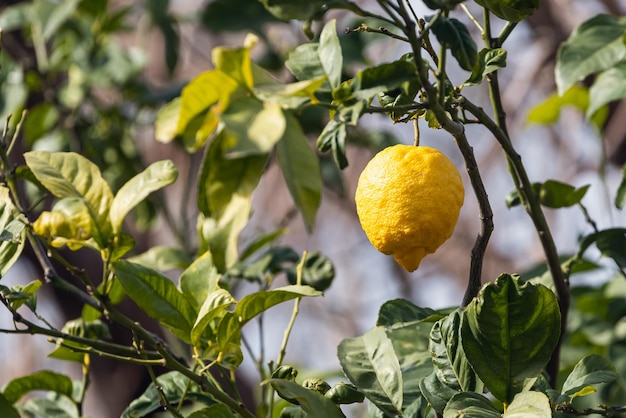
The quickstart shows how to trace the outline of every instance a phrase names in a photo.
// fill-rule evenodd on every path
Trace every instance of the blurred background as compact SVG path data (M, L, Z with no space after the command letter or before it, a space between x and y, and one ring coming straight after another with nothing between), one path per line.
M30 36L42 27L20 25L19 10L31 1L4 0L0 6L2 49L0 53L0 90L5 100L0 105L1 120L23 107L29 109L21 146L25 149L74 150L99 163L114 190L152 161L170 158L182 174L160 197L143 204L135 214L138 224L130 226L140 252L157 245L178 245L187 250L193 250L196 209L192 185L203 153L189 154L176 145L155 141L154 121L161 106L178 95L186 82L211 67L211 49L219 45L240 46L247 32L256 33L262 40L254 51L256 61L286 82L289 77L282 64L290 50L307 40L300 22L278 22L255 0L66 1L69 10L58 25L45 25L38 41ZM412 124L395 124L383 116L367 116L349 136L348 167L340 172L328 155L319 155L326 185L314 232L307 233L275 163L268 168L253 198L253 216L240 237L242 247L260 234L287 227L279 243L293 247L297 253L319 251L334 261L337 276L323 298L303 300L285 361L314 374L340 375L335 349L342 339L359 335L374 326L379 308L388 299L405 298L423 307L441 308L460 304L469 272L470 252L480 226L477 205L459 152L449 134L428 129L422 120L421 142L446 152L464 174L467 195L454 235L414 273L407 273L390 258L375 251L358 225L353 198L357 177L373 153L394 142L412 143ZM554 68L557 49L577 25L598 13L626 15L626 4L619 0L543 0L537 13L520 24L503 47L511 51L500 79L510 133L533 181L558 180L578 187L592 185L583 201L590 217L602 228L626 224L626 213L617 211L611 201L621 179L621 167L626 161L626 103L612 104L602 133L585 121L582 111L565 107L555 125L545 126L528 122L529 110L555 92ZM504 197L513 189L502 150L486 130L468 125L468 137L474 149L494 214L495 227L484 262L483 282L493 280L501 273L525 273L543 262L543 254L532 223L521 207L507 208ZM95 418L118 416L126 405L144 390L150 379L137 367L97 360L86 413ZM372 33L343 33L342 28L356 28L362 21L350 14L332 11L324 19L335 18L346 57L346 73L353 74L364 65L393 61L408 51L406 45ZM42 337L0 334L0 356L12 359L0 369L0 384L37 369L50 368L78 375L75 365L43 357L53 347ZM593 230L580 208L545 211L561 254L575 253L579 237ZM253 322L246 327L247 338L255 348L263 340L266 356L276 356L292 307L288 303L268 311L262 330ZM58 326L79 315L81 306L45 287L39 297L39 309ZM25 283L41 276L27 253L2 281L6 285ZM307 126L312 148L327 116L322 112L310 114ZM604 273L572 276L572 286L600 283L610 278ZM482 87L465 87L464 94L489 109L488 92ZM241 372L253 396L258 377L249 358ZM98 258L80 252L74 258L96 274ZM450 69L451 80L460 85L469 75L461 69ZM0 311L0 327L12 328L11 317ZM417 0L413 4L419 16L431 13ZM57 1L39 1L41 13ZM376 1L358 1L362 8L375 7ZM467 16L457 9L454 16L468 23ZM473 24L467 23L478 43L480 36ZM147 317L138 320L157 330ZM170 216L153 216L164 208ZM321 22L313 22L313 31L320 31ZM473 2L466 2L468 8L479 13ZM124 309L134 312L130 302Z

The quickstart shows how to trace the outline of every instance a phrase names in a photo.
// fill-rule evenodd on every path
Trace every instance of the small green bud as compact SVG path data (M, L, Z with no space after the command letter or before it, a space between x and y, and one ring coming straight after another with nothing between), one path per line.
M331 389L330 385L326 382L320 379L316 378L310 378L303 381L302 386L308 389L313 390L323 395L329 390Z
M271 378L279 379L283 379L291 381L295 381L298 374L297 370L291 366L287 366L283 365L274 370L271 375Z

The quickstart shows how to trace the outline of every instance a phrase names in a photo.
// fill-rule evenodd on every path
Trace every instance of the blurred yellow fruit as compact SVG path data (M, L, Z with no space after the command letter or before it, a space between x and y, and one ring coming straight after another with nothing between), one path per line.
M443 154L436 149L424 146L395 145L387 148L375 155L362 172L358 182L355 198L357 211L362 227L373 246L382 253L393 256L396 261L410 273L418 268L423 257L436 251L453 233L464 198L464 189L460 174L452 162Z

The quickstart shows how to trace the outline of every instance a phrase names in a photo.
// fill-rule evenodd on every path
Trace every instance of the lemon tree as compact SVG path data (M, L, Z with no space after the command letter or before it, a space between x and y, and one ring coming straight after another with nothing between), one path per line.
M136 82L145 63L137 54L123 52L112 35L124 29L129 9L110 11L106 0L20 1L0 8L0 28L11 41L0 56L0 124L0 304L11 325L0 333L46 336L51 360L77 363L81 378L43 369L10 380L0 388L0 416L84 417L96 357L135 366L150 380L139 396L121 407L121 417L147 417L162 412L173 417L346 417L349 404L367 402L368 415L419 418L487 417L616 416L626 409L626 343L623 317L626 310L626 228L622 225L598 226L582 202L590 186L576 187L557 180L532 181L509 132L499 79L509 53L503 46L518 24L538 10L539 0L380 0L376 2L276 0L217 0L207 3L200 20L224 34L229 27L263 33L265 24L300 24L306 37L287 52L273 46L266 34L241 36L241 44L215 47L211 52L212 67L161 95ZM270 168L279 171L305 230L314 232L325 183L350 163L346 148L364 138L382 150L372 157L360 176L355 197L356 213L371 244L412 272L425 256L436 252L453 233L462 205L474 205L479 230L472 248L465 295L457 306L437 310L399 298L380 305L375 325L361 335L348 335L338 343L334 381L295 368L304 354L287 352L304 297L315 303L338 279L333 262L320 251L299 253L280 241L285 229L256 234L245 244L239 241L252 213L252 197ZM555 73L556 93L531 111L530 122L553 123L563 106L574 105L601 131L610 103L626 98L626 17L599 15L581 24L559 48ZM495 221L467 127L485 130L501 149L514 189L504 198L508 207L524 209L534 227L544 262L527 272L485 278L482 267ZM576 242L574 253L564 253L557 246L544 210L579 209L591 229ZM389 125L413 123L416 135L425 128L442 130L434 147L405 145L363 125L364 115L382 114ZM145 2L150 24L165 36L165 65L173 73L178 59L178 27L167 0ZM185 156L189 172L179 172L175 157L143 166L133 136L146 121L154 122L154 139ZM292 312L279 335L275 356L267 353L262 330L266 311L289 302ZM78 316L64 324L37 303L51 286L76 303ZM176 240L141 251L141 232L159 210ZM372 39L390 41L404 54L387 62L369 61L357 45ZM41 269L41 279L13 286L6 281L7 271L28 254ZM611 280L598 287L570 287L571 275L589 272L611 274ZM175 217L163 194L177 182L184 183L180 213ZM626 174L624 170L611 201L618 211L626 206ZM490 91L491 107L476 104L467 92L476 85ZM259 373L254 385L239 384L246 359ZM440 150L445 140L456 146L463 161L455 165ZM358 22L342 33L335 17L348 15ZM261 339L254 348L248 324L257 323ZM257 60L259 49L272 59ZM92 266L80 264L84 253ZM141 315L123 309L131 304ZM254 397L242 390L254 386Z
M377 250L390 255L409 272L417 269L423 257L436 251L453 233L464 198L464 189L461 177L453 163L443 154L435 149L424 146L395 145L380 152L369 162L359 177L355 198L357 211L362 226L372 244Z

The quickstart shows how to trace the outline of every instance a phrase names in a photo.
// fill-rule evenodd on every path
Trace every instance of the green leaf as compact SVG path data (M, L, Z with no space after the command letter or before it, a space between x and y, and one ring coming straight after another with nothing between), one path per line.
M98 167L87 159L79 154L68 152L59 152L53 153L42 151L33 151L23 154L27 164L38 181L43 185L55 196L60 199L67 198L75 198L84 199L89 210L89 214L93 221L92 226L95 228L91 231L94 238L103 249L107 246L107 240L111 230L111 225L109 219L109 210L113 200L113 196L109 186L103 178Z
M226 158L238 158L256 155L264 155L268 153L284 134L286 122L280 106L276 103L263 103L251 97L243 97L233 101L223 114L221 120L227 130L227 138L222 145Z
M420 381L419 386L421 392L424 397L432 407L436 411L442 415L448 403L455 395L459 393L458 391L444 384L437 376L435 371Z
M619 209L623 209L626 204L626 163L622 168L622 179L616 193L615 200L615 206Z
M216 69L222 72L232 79L236 81L239 86L247 90L251 91L253 86L253 79L251 65L250 51L257 40L255 35L249 34L245 41L246 46L237 48L221 47L217 47L212 50L212 60Z
M411 85L417 77L417 71L414 63L406 60L401 60L381 65L375 67L371 67L358 71L353 80L351 86L355 96L360 99L370 99L377 94L391 91L397 89L401 89L405 95L409 95L413 89Z
M241 0L237 1L227 0L215 0L206 4L202 11L200 21L205 28L214 33L222 33L252 31L255 33L262 33L265 25L269 23L279 23L280 21L270 14L258 0Z
M626 55L626 46L623 41L624 33L626 29L626 19L608 15L598 15L581 24L559 48L555 73L557 88L560 96L577 82L592 74L604 71L623 59Z
M265 246L275 241L279 237L287 232L287 228L281 228L277 230L263 235L257 236L255 240L246 246L246 247L242 252L240 257L241 261L244 261Z
M227 210L217 222L214 218L207 218L202 215L199 218L198 223L199 235L201 239L201 244L200 251L210 251L216 268L219 273L223 273L235 265L238 259L238 238L240 233L248 222L251 206L250 199L236 195L229 204Z
M246 295L238 303L232 315L226 316L220 323L218 337L220 347L225 348L239 333L242 327L249 321L261 313L278 304L301 297L312 296L319 296L323 295L309 286L304 286L290 285L266 291L261 291Z
M294 382L283 379L268 379L261 384L270 384L283 398L296 400L304 412L309 416L314 417L343 418L345 417L337 405L328 398L313 390L305 388Z
M312 0L303 3L301 0L260 0L261 2L272 15L282 20L289 20L294 19L301 20L305 20L310 18L324 10L323 7L327 2L324 0Z
M79 416L78 410L74 402L71 401L66 398L56 397L52 397L50 398L32 398L27 400L20 408L20 409L25 416L31 416L53 418L75 418Z
M66 21L71 17L80 1L78 0L69 0L61 2L58 2L50 0L37 0L33 2L32 11L32 16L34 20L32 23L33 26L37 25L45 41L52 39L51 38Z
M267 155L255 155L239 158L225 158L224 149L229 140L226 132L222 131L211 143L207 149L201 167L197 185L198 189L198 207L203 214L219 221L225 214L231 210L231 205L240 205L242 200L249 202L251 196L259 181L267 160Z
M165 271L175 269L185 269L192 263L192 259L183 248L162 246L155 246L144 252L144 253L128 258L128 261L146 266L158 271Z
M564 183L553 180L548 180L542 184L539 192L539 196L541 204L550 208L555 208L570 207L579 203L587 192L589 185L578 188Z
M285 133L275 148L282 173L294 202L302 215L305 225L309 231L313 229L317 212L321 201L322 182L318 158L310 147L299 123L291 113L285 113L286 123Z
M447 18L442 16L432 25L432 31L440 43L450 50L452 54L456 59L460 67L468 71L472 71L477 62L478 58L477 47L468 30L462 22L455 18Z
M332 88L337 88L341 82L341 78L343 62L343 57L341 47L336 30L336 20L332 19L325 24L320 35L318 52L321 65L325 73Z
M590 246L595 243L597 247L604 256L612 258L619 266L626 267L626 255L624 252L624 248L626 248L626 228L610 228L586 236L582 241L580 245L579 254L582 255L588 248Z
M237 82L221 71L217 70L211 70L200 74L182 89L180 100L180 104L177 127L176 131L177 135L183 135L193 120L199 118L205 119L205 113L213 114L212 106L220 104L215 110L218 112L228 107L231 95L237 88ZM198 149L208 137L196 139L196 143L195 149ZM200 127L196 127L193 131L197 131Z
M217 289L209 293L199 311L197 319L191 331L191 341L196 346L206 328L213 320L217 318L229 307L237 302L227 290L223 289Z
M214 403L211 398L200 392L199 387L179 372L172 371L156 377L156 381L159 386L159 391L152 382L141 396L131 402L121 415L121 418L139 418L147 416L151 413L162 407L161 400L162 393L169 405L176 406L183 398L197 400L209 405Z
M476 0L476 3L484 7L501 19L513 22L518 22L531 15L538 9L540 0Z
M403 382L402 371L392 343L383 327L376 327L360 337L342 340L338 348L338 355L343 372L354 385L365 394L365 396L379 408L388 414L395 415L402 411L403 403Z
M73 386L72 381L68 376L49 370L43 370L11 380L2 391L4 398L12 405L28 393L35 390L52 391L68 397L72 400Z
M522 392L517 394L503 415L503 418L552 418L552 411L549 399L544 393L533 391L526 392Z
M587 118L591 118L595 112L604 106L612 102L626 98L626 60L622 60L611 67L600 73L594 81L589 90L590 102L586 114Z
M0 395L0 416L7 418L20 418L20 414L6 398L1 392Z
M181 104L181 97L177 97L163 106L157 114L155 122L155 139L160 142L165 143L169 143L177 137L178 133L178 127Z
M558 340L560 332L560 313L558 303L553 292L543 285L521 284L517 276L501 275L495 282L485 285L478 296L466 307L461 332L463 349L475 372L496 398L504 403L510 403L515 395L524 388L525 380L536 378L547 363Z
M486 76L506 66L507 51L501 48L490 49L485 48L479 51L477 59L470 76L464 83L464 85L478 85L484 80Z
M470 364L461 345L461 323L462 317L461 310L457 310L446 317L436 322L431 330L429 347L437 378L445 385L457 391L472 391L479 392L483 389Z
M114 265L117 277L128 296L149 316L157 320L179 338L188 343L190 342L190 334L195 317L195 311L192 305L179 291L171 280L156 271L144 266L120 259Z
M169 160L164 160L152 164L143 171L132 178L123 185L114 197L111 207L109 215L114 234L120 231L125 217L134 207L140 203L150 194L174 182L178 176L178 172L173 163Z
M285 60L285 65L297 80L303 81L317 79L324 77L328 77L321 62L319 52L319 43L307 43L300 45L290 52L286 61ZM322 90L330 91L331 89L330 84L327 82L322 88Z
M207 296L218 289L221 276L218 272L213 260L212 254L208 251L199 257L184 270L179 279L179 286L184 296L194 307L197 311L205 302Z
M480 394L471 392L462 392L452 397L445 408L443 415L444 418L501 418L500 412L496 409L489 400Z
M610 383L618 379L618 375L610 361L599 355L595 354L591 354L586 356L577 363L572 371L568 376L561 389L562 393L570 398L584 388L593 385L603 383Z
M12 203L8 187L0 186L0 228L2 240L0 242L0 279L5 276L8 271L14 264L21 254L25 244L25 225L21 220L18 209ZM20 226L13 223L18 222L23 226L17 229L14 233L9 230L11 227Z
M347 130L346 122L340 122L332 118L325 126L317 140L317 147L319 151L324 152L332 149L333 153L333 157L338 167L342 169L348 166L348 162L345 153Z
M216 404L206 408L201 409L195 411L189 415L186 416L186 418L235 418L235 416L227 406L223 404Z
M589 105L589 92L587 88L581 85L575 84L569 88L566 92L561 95L555 93L551 95L542 102L534 106L529 112L527 119L530 123L547 124L552 124L557 122L560 116L561 111L564 106L572 106L584 112L586 111Z
M25 139L29 145L32 145L35 141L48 134L54 129L60 117L60 113L56 106L51 103L46 102L33 106L27 113L24 121L22 127Z
M429 308L422 308L405 299L394 299L384 303L379 310L376 326L392 326L399 323L404 323L418 321L437 315L437 312Z

